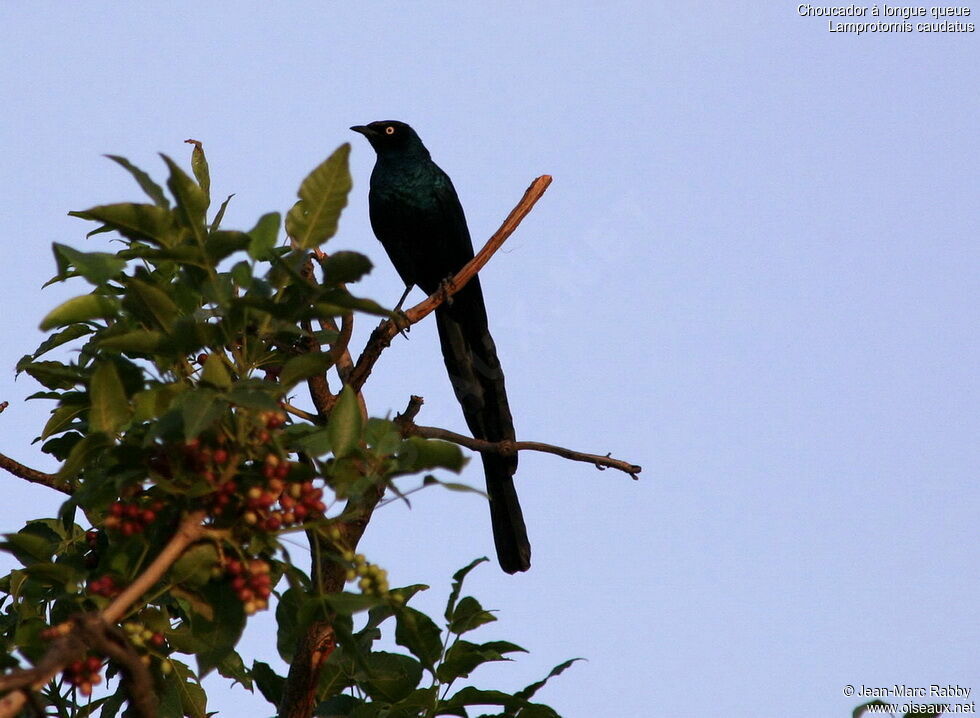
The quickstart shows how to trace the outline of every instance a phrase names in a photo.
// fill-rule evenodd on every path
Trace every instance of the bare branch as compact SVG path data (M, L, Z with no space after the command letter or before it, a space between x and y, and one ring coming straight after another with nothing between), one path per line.
M48 474L26 466L3 454L0 454L0 467L13 475L31 482L48 487L69 495L73 494L73 489L68 482L62 479L56 474Z
M540 442L526 441L510 441L492 442L473 438L441 428L417 425L410 421L400 421L396 418L404 434L449 441L481 453L492 453L508 456L520 451L534 451L556 455L566 459L592 464L601 471L610 468L626 473L638 481L638 474L642 471L642 467L625 461L613 458L609 454L598 455L576 451L570 449Z
M375 329L360 356L350 376L349 384L359 392L381 354L395 335L406 327L416 323L433 311L451 296L461 290L470 279L484 266L503 243L516 229L550 185L552 178L548 175L542 175L533 181L521 199L499 228L478 253L444 286L424 300L404 313L402 321L385 320Z

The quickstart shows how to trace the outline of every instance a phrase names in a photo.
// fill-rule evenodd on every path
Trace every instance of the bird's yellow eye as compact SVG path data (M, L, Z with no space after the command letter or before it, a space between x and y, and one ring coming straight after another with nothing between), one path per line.
M387 126L385 129L385 133L390 136L394 134L395 130L396 129L392 126Z

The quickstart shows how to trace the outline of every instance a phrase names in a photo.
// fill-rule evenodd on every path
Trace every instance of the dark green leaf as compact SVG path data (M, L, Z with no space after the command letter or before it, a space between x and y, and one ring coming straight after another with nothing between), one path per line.
M314 431L310 432L293 441L292 445L306 454L313 457L320 457L331 451L330 439L329 434L326 428L321 428Z
M253 260L267 260L271 251L276 244L281 223L281 215L275 211L261 216L253 229L247 233L250 239L248 254Z
M218 672L223 676L241 684L242 686L251 691L253 686L253 681L249 671L245 667L242 658L236 651L232 650L218 663L217 668Z
M17 371L24 371L44 386L50 389L69 389L85 381L85 374L75 367L65 365L59 362L47 361L38 362L18 363Z
M115 364L110 361L101 361L96 366L91 378L89 388L90 401L89 424L92 431L113 435L127 422L131 414L131 409Z
M165 209L154 205L128 203L97 206L87 210L69 212L69 215L92 221L99 221L129 239L148 241L159 246L171 246L176 240L171 213Z
M340 251L326 257L321 263L326 283L332 284L356 282L362 277L370 272L373 266L369 258L357 252L349 251Z
M254 661L251 671L253 680L265 699L277 708L281 702L283 690L285 685L285 678L276 674L268 664L260 661Z
M284 592L280 598L276 608L276 617L278 626L277 639L277 649L282 659L287 663L291 662L299 639L299 628L300 612L305 601L306 593L300 589L291 587Z
M203 431L209 428L222 414L226 407L226 403L213 391L202 387L182 394L182 415L184 427L184 437L188 441L196 437Z
M81 415L86 407L84 405L70 404L63 404L53 411L42 432L40 438L43 440L55 434L60 433L69 429L76 418Z
M209 230L212 235L217 232L223 219L225 213L228 205L234 194L227 196L226 200L221 205L212 222Z
M327 426L329 442L336 458L343 458L350 454L357 446L361 438L363 423L359 402L356 394L349 386L345 384L332 411Z
M384 652L373 652L367 655L368 673L360 683L364 690L372 699L390 702L396 702L406 697L415 689L422 677L422 666L414 659L406 655Z
M104 349L122 352L144 354L153 354L162 348L165 344L165 336L161 331L138 329L119 334L111 335L99 340L98 345Z
M213 543L199 543L186 550L174 564L170 572L172 581L192 587L202 587L210 581L212 569L218 564L218 555Z
M328 352L309 352L291 358L284 363L280 378L280 384L284 387L289 388L299 381L313 376L322 375L334 364Z
M91 294L71 298L47 314L40 324L40 330L46 331L54 327L101 318L110 318L115 317L118 311L118 304L115 299L107 296Z
M202 587L201 593L209 603L213 611L213 619L199 613L192 613L190 617L191 628L194 638L204 643L205 649L197 652L198 674L203 677L220 663L234 649L244 628L246 619L242 603L235 595L228 582L212 582Z
M564 662L554 667L544 679L538 682L531 684L517 693L515 693L515 697L524 700L528 700L542 687L552 678L559 675L572 665L573 663L585 659L579 658L575 658Z
M497 620L491 613L483 609L479 602L469 595L460 600L453 613L449 628L451 632L459 635L475 629L484 624Z
M88 326L80 324L75 324L51 335L40 344L35 352L31 355L31 359L35 359L47 352L59 346L72 340L92 333L93 329Z
M108 445L108 441L104 434L88 434L73 446L67 458L57 472L59 478L65 480L74 480L77 474L88 464L92 457L100 455Z
M169 209L169 202L163 192L162 188L153 181L148 174L133 165L124 157L113 155L104 155L108 158L116 162L129 172L148 196L154 201L157 206L165 209Z
M165 155L160 155L170 170L170 175L167 184L176 201L178 215L182 221L183 225L192 231L200 246L203 246L205 237L205 215L209 202L207 195L197 183L192 179L169 157Z
M410 607L406 607L396 614L396 642L408 649L418 658L427 669L433 670L441 655L442 649L442 639L440 630L428 616Z
M169 410L174 399L187 388L184 384L161 384L147 390L136 393L133 397L133 402L135 410L135 420L140 421L147 421L161 416Z
M239 231L218 230L211 233L206 241L206 251L212 263L216 264L235 252L246 250L250 245L250 239L248 235Z
M469 572L473 570L478 564L489 561L487 557L481 557L471 561L468 565L454 572L452 588L447 604L444 616L447 621L451 620L454 612L456 603L458 599L464 581Z
M348 164L350 149L349 143L344 143L328 158L310 173L302 183L298 192L300 199L286 215L286 233L295 240L296 246L303 250L314 249L335 234L340 213L347 203L347 196L352 185Z
M509 660L492 644L479 645L463 640L457 640L449 647L444 660L438 667L436 675L441 683L450 683L459 677L467 677L476 668L486 662Z
M60 275L64 274L70 265L82 276L93 285L102 286L110 279L119 275L126 266L126 262L115 255L101 252L81 252L68 246L57 243L52 244Z
M157 286L135 278L131 278L127 282L128 294L124 301L125 305L146 323L151 323L165 331L170 328L180 312L177 306L169 295Z
M213 353L208 355L203 367L200 378L201 382L208 384L218 389L225 390L230 389L232 385L232 379L223 359L217 354Z

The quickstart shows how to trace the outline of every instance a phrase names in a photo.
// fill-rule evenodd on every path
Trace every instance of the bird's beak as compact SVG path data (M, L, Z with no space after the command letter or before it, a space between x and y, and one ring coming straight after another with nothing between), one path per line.
M369 138L375 134L376 134L374 130L368 126L362 125L357 125L349 127L349 129L355 132L357 132Z

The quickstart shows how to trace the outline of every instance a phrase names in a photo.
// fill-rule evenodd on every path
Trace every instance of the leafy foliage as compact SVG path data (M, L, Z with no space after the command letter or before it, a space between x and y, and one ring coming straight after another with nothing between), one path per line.
M289 680L261 661L247 667L235 649L250 616L277 599L278 647L284 661L292 661L300 637L316 622L329 622L336 636L318 683L316 716L466 716L473 706L497 706L501 715L554 716L554 710L530 701L537 690L571 663L559 664L548 677L515 693L454 686L482 665L525 650L507 641L472 642L464 637L496 619L471 596L460 597L465 577L483 558L456 572L442 627L407 603L424 585L390 589L385 572L354 551L357 540L346 524L351 507L377 500L394 478L439 469L459 471L465 461L457 445L401 435L395 422L365 416L356 392L345 386L314 414L294 408L293 397L305 382L322 381L344 348L330 318L355 312L386 315L388 310L346 289L372 269L369 259L354 252L318 253L323 281L316 281L310 253L334 235L351 187L344 144L306 178L284 224L291 244L280 247L281 214L267 212L248 233L220 228L230 197L211 216L211 176L201 143L193 141L190 175L166 155L168 193L145 172L118 155L109 157L132 175L152 203L108 204L70 213L122 238L122 249L112 255L54 244L57 283L82 278L90 289L48 312L40 328L55 332L16 365L46 389L34 396L54 403L39 437L43 450L62 463L58 476L70 494L57 517L33 520L0 544L21 566L0 579L0 668L13 669L38 662L62 638L77 631L77 617L121 606L120 634L151 675L161 717L207 716L207 696L198 681L211 670L260 693L277 707ZM122 680L96 701L83 701L100 679L105 657L92 650L68 662L61 677L49 681L40 699L64 716L118 716L131 696ZM204 530L135 601L118 604L127 587L147 574L188 517L203 517ZM297 530L309 535L318 563L309 575L289 561L281 537ZM321 572L337 566L358 591L323 591ZM406 653L375 649L391 625L393 639ZM105 677L119 676L123 667L110 659ZM356 631L355 614L366 614Z

